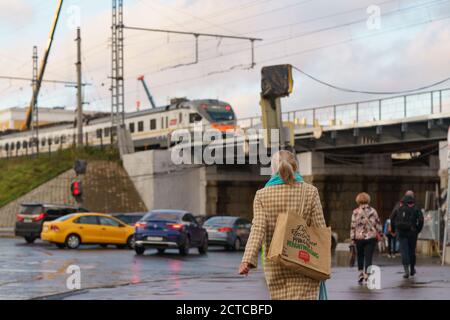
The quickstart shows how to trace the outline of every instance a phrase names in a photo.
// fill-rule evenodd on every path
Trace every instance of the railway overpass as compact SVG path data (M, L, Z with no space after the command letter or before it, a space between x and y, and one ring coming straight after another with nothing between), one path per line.
M283 120L294 123L295 148L300 164L300 171L304 178L318 187L327 221L343 240L347 237L355 197L358 192L367 191L372 195L372 203L383 219L389 216L393 207L405 190L412 189L416 191L419 202L424 203L426 191L436 191L446 180L446 155L446 145L447 133L450 122L450 89L434 91L376 100L290 111L283 114ZM172 162L171 150L150 150L124 156L124 164L148 208L184 208L198 214L238 214L252 217L252 202L255 192L263 186L268 177L261 174L261 167L266 167L268 163L233 162L234 154L230 160L224 151L224 162L206 165L201 160L193 164L176 165ZM261 127L261 118L239 119L238 123L244 132ZM236 140L235 145L244 145ZM255 140L261 140L261 134Z

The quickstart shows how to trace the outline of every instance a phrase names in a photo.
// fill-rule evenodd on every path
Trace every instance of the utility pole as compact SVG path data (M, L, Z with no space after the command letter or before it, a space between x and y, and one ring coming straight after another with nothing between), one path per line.
M75 40L77 43L77 60L76 64L77 74L77 142L78 146L83 146L83 116L82 85L82 74L81 63L82 65L81 58L81 35L80 28L77 28L77 37Z
M38 100L37 96L33 101L32 110L33 120L31 123L32 135L32 139L31 143L36 145L36 154L39 155L39 127L38 106L37 108ZM32 65L33 66L32 73L32 87L34 93L37 89L38 75L38 57L37 46L33 46Z
M113 130L119 131L119 128L124 126L125 119L124 94L124 51L123 20L123 0L112 0L112 40L111 63L111 118L112 126L111 139L113 139Z

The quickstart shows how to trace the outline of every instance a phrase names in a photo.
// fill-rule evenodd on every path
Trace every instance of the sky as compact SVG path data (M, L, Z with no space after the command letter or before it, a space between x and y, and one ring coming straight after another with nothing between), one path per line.
M263 66L289 63L328 83L346 88L368 91L399 91L428 85L450 76L450 0L402 1L398 0L142 0L124 0L124 25L131 26L256 37L264 39L255 43L255 67L251 69L250 41L199 37L199 63L171 69L171 67L194 61L194 40L192 36L125 30L125 95L127 111L134 111L139 100L143 109L150 106L138 77L144 75L157 104L165 106L172 97L186 97L190 99L212 98L230 102L239 118L258 115L261 72ZM84 90L85 109L110 112L111 38L111 0L65 0L44 78L71 81L76 80L76 27L81 26L83 81L92 84ZM57 0L0 0L0 76L32 77L32 46L38 46L39 57L43 56ZM283 99L283 110L293 110L382 97L343 92L318 83L294 71L294 91L290 97ZM28 105L31 97L31 89L29 81L0 80L0 109ZM38 105L45 107L63 106L74 110L76 103L76 89L58 84L43 83ZM369 9L374 7L380 10L379 20ZM450 82L439 87L450 87Z

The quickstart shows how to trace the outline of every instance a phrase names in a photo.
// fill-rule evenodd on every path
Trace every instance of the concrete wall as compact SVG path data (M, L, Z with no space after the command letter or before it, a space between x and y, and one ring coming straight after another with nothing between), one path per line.
M127 155L123 155L123 164L141 197L149 210L156 209L181 209L193 212L195 214L204 215L206 211L206 193L205 168L194 165L190 166L177 166L172 163L169 152L165 150L151 150Z

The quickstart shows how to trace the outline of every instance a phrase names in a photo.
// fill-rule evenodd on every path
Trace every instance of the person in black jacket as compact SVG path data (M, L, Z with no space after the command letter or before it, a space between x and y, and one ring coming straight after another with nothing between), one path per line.
M409 276L414 276L416 272L415 268L416 262L416 250L417 238L423 227L424 220L422 212L415 203L415 199L410 195L405 195L399 203L398 207L395 208L390 218L391 220L391 227L394 233L398 234L402 259L402 263L404 267L404 278L409 278Z

